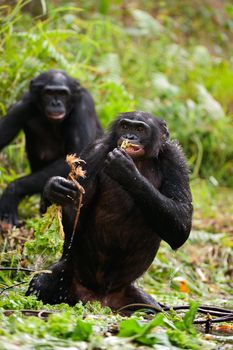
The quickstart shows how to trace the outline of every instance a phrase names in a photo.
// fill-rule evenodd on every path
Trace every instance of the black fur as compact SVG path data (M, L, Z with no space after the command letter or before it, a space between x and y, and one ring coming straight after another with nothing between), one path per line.
M151 303L158 306L155 300L145 293L134 286L134 281L146 271L152 262L160 245L160 240L165 240L173 249L177 249L185 242L189 235L191 227L192 209L192 200L189 186L188 169L185 159L180 147L176 143L169 140L169 134L165 122L144 112L137 111L122 114L113 124L108 134L94 143L82 156L86 161L87 178L80 181L86 191L84 201L74 239L69 250L76 211L74 209L74 202L79 195L76 188L72 182L59 177L52 178L46 186L44 194L47 201L59 203L63 208L63 223L65 235L65 239L62 258L59 262L50 267L52 274L41 274L33 279L27 294L34 293L44 302L55 303L63 301L73 304L79 301L98 300L104 305L108 305L114 310L131 303ZM129 156L129 150L124 151L117 146L118 140L123 134L120 127L122 120L128 124L127 137L134 142L144 147L145 152L141 157Z

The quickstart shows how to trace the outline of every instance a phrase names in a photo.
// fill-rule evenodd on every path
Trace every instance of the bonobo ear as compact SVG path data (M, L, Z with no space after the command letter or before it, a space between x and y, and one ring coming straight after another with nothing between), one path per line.
M73 79L72 80L70 86L72 94L79 94L80 90L81 90L81 86L79 80Z
M153 118L154 128L155 126L152 136L153 139L152 139L150 152L153 156L153 157L157 158L159 154L162 150L169 138L169 133L167 125L165 121L158 118Z
M42 89L44 85L45 84L41 81L37 81L39 80L36 78L35 78L31 80L29 85L29 89L30 93L32 93L37 92L37 91Z
M168 127L165 121L164 120L160 120L160 125L162 133L161 132L161 137L162 143L165 143L169 138L169 132Z

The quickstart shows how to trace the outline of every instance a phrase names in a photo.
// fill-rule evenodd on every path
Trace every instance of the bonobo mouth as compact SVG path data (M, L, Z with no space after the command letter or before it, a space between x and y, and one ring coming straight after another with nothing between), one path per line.
M120 139L118 142L118 146L122 149L130 156L133 158L140 157L138 156L143 156L145 153L144 147L141 144L135 143L127 139Z
M60 121L64 119L65 115L65 113L50 113L52 114L48 114L47 116L49 120L54 121Z

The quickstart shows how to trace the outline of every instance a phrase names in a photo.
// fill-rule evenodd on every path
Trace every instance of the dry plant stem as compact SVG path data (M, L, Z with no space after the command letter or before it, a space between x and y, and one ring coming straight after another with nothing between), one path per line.
M49 315L54 313L53 311L45 310L30 310L25 309L21 310L7 310L3 311L3 313L5 316L9 316L15 313L16 312L20 311L23 315L28 316L37 316L37 317L42 319L46 319Z
M233 321L233 313L231 316L229 313L229 315L217 318L214 318L210 320L209 319L205 320L199 320L201 319L194 320L193 324L204 324L209 321L209 323L216 323L225 322L229 322Z
M82 206L83 193L80 191L80 195L78 200L77 202L77 206L76 210L77 210L75 217L73 229L72 234L72 238L74 234L77 226L80 214L80 210ZM79 190L80 190L80 186L83 190L82 186L72 177L70 175L69 177L75 184Z
M60 206L56 206L57 210L56 208L57 212L57 216L59 223L59 233L60 237L64 240L65 235L64 232L62 222L62 210Z
M67 178L74 182L80 194L79 198L77 202L77 211L74 222L71 241L72 242L73 237L78 223L80 212L81 206L82 208L82 203L83 195L85 192L84 188L80 185L76 179L79 177L85 177L85 172L79 164L82 162L85 163L85 161L81 159L74 154L73 155L71 154L66 157L67 162L70 167L70 172Z

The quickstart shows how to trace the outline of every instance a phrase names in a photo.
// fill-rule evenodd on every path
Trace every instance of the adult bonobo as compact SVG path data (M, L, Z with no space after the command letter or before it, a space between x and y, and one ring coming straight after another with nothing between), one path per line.
M162 239L166 241L173 249L179 248L187 239L191 230L192 203L186 161L180 148L176 142L171 142L165 122L145 112L136 111L122 114L113 124L110 132L102 138L96 141L82 157L86 162L87 177L80 182L86 191L76 231L72 241L71 238L76 212L74 205L80 194L73 182L60 177L53 177L45 187L44 197L46 202L54 202L62 205L65 239L62 259L49 268L53 274L43 273L33 278L27 294L36 294L38 298L47 303L59 303L64 301L72 305L79 301L97 300L115 310L132 303L147 303L158 305L154 299L134 286L134 281L145 272L153 261Z
M20 201L27 195L42 193L46 181L52 176L57 175L66 176L68 170L64 160L66 153L78 153L98 136L102 133L100 125L97 119L93 100L89 92L81 86L78 81L72 78L62 71L56 70L50 70L39 75L30 82L29 92L17 103L11 108L6 116L0 120L0 150L11 142L21 129L24 131L26 140L26 149L31 169L31 174L20 178L9 185L3 193L0 199L0 226L8 222L9 226L18 224L18 219L17 208Z

